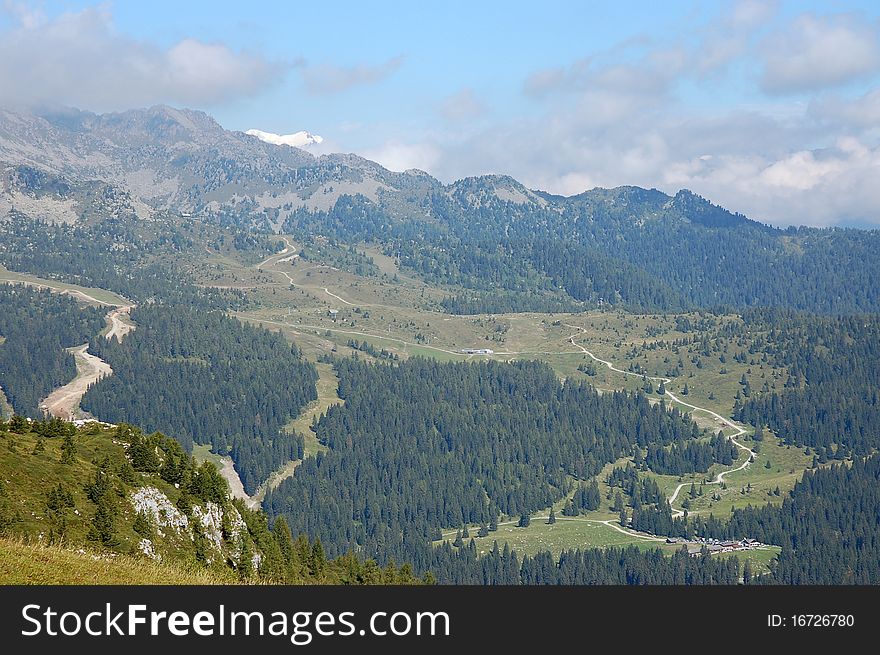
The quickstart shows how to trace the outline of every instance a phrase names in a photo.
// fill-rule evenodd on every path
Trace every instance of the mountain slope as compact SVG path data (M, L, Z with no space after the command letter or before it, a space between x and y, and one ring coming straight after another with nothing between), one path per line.
M197 466L175 441L158 433L147 436L131 425L103 426L94 422L77 429L64 421L31 422L15 416L8 424L0 420L0 580L5 584L211 584L245 582L303 584L409 584L417 582L406 567L379 567L370 560L362 561L350 554L328 561L321 546L303 537L293 539L283 521L270 527L266 515L230 501L226 483L210 462Z
M160 107L101 115L67 109L30 116L0 111L0 220L12 212L53 221L94 222L112 218L134 221L176 216L252 230L328 236L344 243L379 242L388 254L399 255L402 265L433 283L451 288L445 309L458 312L541 311L574 310L608 303L643 311L663 311L720 306L738 308L775 305L834 314L880 310L880 232L833 229L775 229L718 206L686 189L671 196L657 190L626 186L563 197L529 189L510 177L498 175L471 177L446 185L421 171L393 172L357 155L337 154L317 157L290 145L274 145L243 133L226 131L203 112Z

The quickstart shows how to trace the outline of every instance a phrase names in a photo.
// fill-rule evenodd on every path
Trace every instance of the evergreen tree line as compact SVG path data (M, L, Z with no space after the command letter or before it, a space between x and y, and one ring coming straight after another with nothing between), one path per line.
M734 509L728 518L692 516L672 519L668 504L633 515L633 528L657 534L691 538L697 536L725 539L753 538L765 543L779 545L782 549L768 576L761 576L756 581L781 584L880 584L880 454L852 461L807 471L781 504Z
M285 222L285 229L330 235L342 243L384 242L387 254L400 254L402 264L430 282L461 286L477 291L476 296L457 295L447 300L446 309L472 313L531 309L541 311L561 297L592 304L601 301L643 311L671 311L722 305L738 309L771 305L832 315L880 310L880 233L857 230L803 228L775 229L732 214L686 191L671 199L657 192L630 187L592 191L569 199L552 198L558 206L544 208L507 201L485 191L480 180L464 180L455 193L439 190L423 201L424 215L397 219L393 207L386 208L361 196L342 196L329 212L298 210ZM470 200L477 193L479 204Z
M398 355L384 348L380 350L368 341L359 341L356 339L349 339L346 344L349 348L363 352L368 354L375 358L380 359L396 361L400 359Z
M93 224L54 224L15 215L10 220L0 225L0 262L11 270L23 271L84 286L111 290L139 303L158 299L210 309L244 305L244 294L240 290L199 288L192 284L188 275L176 261L195 248L201 250L204 246L185 235L183 229L170 220L150 221L150 230L144 230L142 220L109 218ZM256 248L265 241L248 235L241 245Z
M115 373L92 386L82 398L82 407L101 419L116 423L129 422L143 426L144 430L165 432L178 439L188 453L194 442L210 444L216 454L231 455L247 492L252 493L280 464L303 457L303 437L285 433L282 427L316 396L317 371L280 334L240 322L217 311L202 311L189 307L152 304L136 307L131 317L138 327L121 342L96 338L89 349L111 365Z
M423 570L440 571L431 565L429 540L438 538L439 528L489 523L502 513L508 515L527 514L545 508L571 491L571 477L584 481L596 475L605 464L648 444L668 444L697 438L701 435L695 424L677 410L650 404L644 396L621 392L598 394L591 386L570 380L561 384L547 364L532 362L442 363L414 357L396 366L345 359L336 361L340 396L346 403L330 408L313 429L329 451L302 463L294 476L266 495L264 506L271 516L285 515L292 529L322 540L331 555L350 549L381 560L412 561L418 558ZM584 510L596 503L587 485Z
M461 548L456 548L447 543L435 548L429 559L440 584L507 585L663 585L677 584L714 585L736 585L743 575L738 558L690 557L684 549L667 556L659 549L645 551L635 546L564 550L557 559L548 551L520 558L506 543L502 550L496 542L488 553L478 554L475 544L473 540Z
M738 420L760 427L768 426L788 444L800 447L806 445L823 448L833 457L843 458L850 454L864 456L880 447L880 316L818 317L777 310L752 311L745 316L747 324L755 330L768 329L767 350L774 366L787 369L790 376L785 388L778 392L753 395L743 404L737 404L734 414Z
M77 375L74 357L64 349L86 343L104 328L103 312L97 308L86 306L69 297L23 285L0 285L0 336L4 339L0 346L0 386L15 411L19 414L36 418L42 415L39 404L53 389L69 382Z
M682 475L688 473L698 472L705 473L714 464L731 465L739 456L739 448L720 432L707 441L697 442L689 442L682 444L674 444L668 447L649 445L645 459L646 466L656 473L663 475Z

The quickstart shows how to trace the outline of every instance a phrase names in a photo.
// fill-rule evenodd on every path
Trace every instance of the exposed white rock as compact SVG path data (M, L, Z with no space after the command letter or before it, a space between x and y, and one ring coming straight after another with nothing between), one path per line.
M221 551L223 546L222 531L223 511L221 507L214 503L208 502L203 510L202 506L193 505L193 517L195 521L198 521L202 528L205 536L212 544L216 550Z
M138 548L141 553L146 556L157 561L161 560L161 556L155 549L152 541L146 538L142 538L138 544Z
M143 487L131 493L131 502L136 512L147 516L156 527L158 536L165 536L164 528L170 529L177 534L189 533L189 522L187 516L178 510L165 494L154 487Z

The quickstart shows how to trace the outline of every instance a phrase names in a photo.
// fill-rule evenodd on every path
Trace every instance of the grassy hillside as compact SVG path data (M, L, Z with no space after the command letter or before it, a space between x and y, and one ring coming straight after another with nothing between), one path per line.
M148 435L129 425L109 426L93 423L77 428L63 421L30 422L16 416L9 422L0 421L0 584L216 584L227 583L410 584L419 582L405 565L382 567L349 555L328 561L319 542L311 542L303 536L294 539L282 520L270 527L267 515L230 500L228 486L211 461L198 464L176 442L160 434Z
M223 573L165 562L161 563L146 559L124 555L110 555L80 548L76 550L60 545L49 545L38 543L28 543L17 539L0 538L0 580L3 584L46 585L66 584L99 585L128 585L179 584L184 585L229 584L238 582L238 578L231 573Z

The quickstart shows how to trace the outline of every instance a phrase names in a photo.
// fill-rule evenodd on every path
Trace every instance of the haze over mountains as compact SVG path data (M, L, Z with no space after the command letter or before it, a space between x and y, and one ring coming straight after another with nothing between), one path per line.
M245 133L224 130L214 119L200 111L159 106L104 115L67 109L28 114L0 110L0 162L4 168L0 192L0 215L12 209L68 223L99 209L111 215L149 218L155 212L180 212L210 216L227 212L254 217L271 214L270 226L277 230L294 209L330 211L341 196L361 196L401 218L429 216L426 204L431 195L442 194L459 204L476 210L499 201L519 207L554 212L589 201L620 207L620 202L632 206L640 221L672 208L679 202L659 192L623 188L611 191L599 189L569 198L529 190L510 177L494 175L463 179L447 186L422 171L392 172L373 162L350 153L314 156L298 147L321 142L321 137L304 132L281 136L253 129ZM721 222L736 222L740 218L728 214Z
M568 198L530 189L507 175L468 177L447 185L421 170L392 171L354 154L314 155L301 148L268 143L253 135L225 130L205 112L157 106L103 115L67 109L28 114L0 111L0 218L20 215L52 222L100 221L110 218L142 220L182 217L263 232L283 232L309 238L319 235L349 245L372 241L398 257L402 266L429 283L445 286L452 293L443 308L458 313L578 310L604 302L641 311L671 311L718 306L733 308L779 305L801 310L840 313L877 310L880 304L880 264L872 255L880 245L878 231L804 228L776 229L732 212L684 189L673 195L637 187L596 188Z

